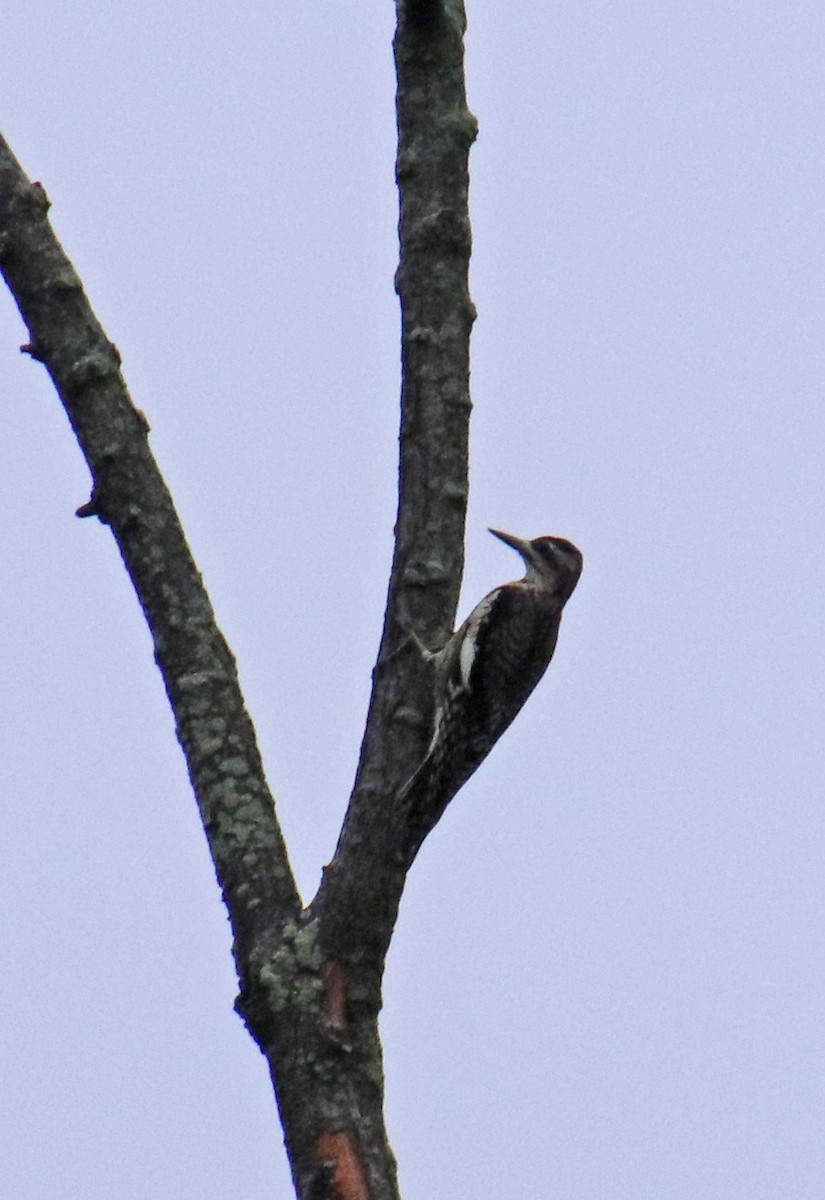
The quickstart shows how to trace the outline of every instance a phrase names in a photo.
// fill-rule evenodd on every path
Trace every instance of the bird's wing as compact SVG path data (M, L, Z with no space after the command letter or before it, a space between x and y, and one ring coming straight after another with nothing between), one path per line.
M469 665L465 683L468 707L467 718L470 725L495 741L508 726L543 674L555 647L561 610L549 610L530 590L506 585L487 596L468 618L466 636L474 641L472 651L462 644L460 657Z
M457 673L450 682L455 686L469 691L474 664L477 657L480 635L496 606L497 601L502 589L498 588L487 595L472 611L459 632L459 642L457 660Z

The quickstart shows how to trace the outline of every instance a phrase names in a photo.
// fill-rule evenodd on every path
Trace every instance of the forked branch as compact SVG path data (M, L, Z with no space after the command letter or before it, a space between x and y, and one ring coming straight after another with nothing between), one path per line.
M91 499L77 511L109 525L145 614L231 922L241 994L238 1007L269 1063L298 1196L303 1200L398 1200L395 1166L384 1129L381 1052L377 1026L383 969L407 869L405 817L394 800L424 755L432 726L432 674L409 632L432 648L445 644L452 631L462 575L469 415L469 337L474 315L467 285L470 244L467 162L476 127L466 105L463 69L464 7L460 0L397 0L396 59L401 252L397 280L402 312L402 381L398 520L384 627L357 777L335 856L310 907L301 905L232 656L218 626L166 487L148 446L148 423L132 403L120 370L120 357L95 318L76 273L50 227L44 190L30 180L0 138L0 267L29 331L26 350L47 367L92 473Z

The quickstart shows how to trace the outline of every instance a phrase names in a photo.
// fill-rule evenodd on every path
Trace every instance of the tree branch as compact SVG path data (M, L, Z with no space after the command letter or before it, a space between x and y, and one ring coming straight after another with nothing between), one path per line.
M464 7L461 0L398 0L396 38L400 263L396 281L402 309L402 383L398 519L386 614L357 776L335 855L309 908L303 912L230 652L218 628L169 495L147 446L148 423L132 404L119 370L119 356L94 317L77 276L47 223L45 193L28 180L0 138L0 266L30 332L29 352L47 366L93 475L92 496L78 515L95 515L111 527L148 622L234 933L234 951L241 987L240 1010L269 1063L298 1196L310 1200L398 1200L395 1164L383 1124L383 1073L377 1023L384 963L409 863L407 820L394 800L423 757L432 730L432 669L415 642L438 648L452 633L462 574L469 414L469 337L474 316L467 285L470 248L467 161L477 126L466 105L463 70Z
M80 281L47 221L48 200L40 184L30 182L4 140L0 137L0 267L29 332L30 343L22 348L47 367L89 466L93 482L91 500L77 511L79 516L95 515L110 527L146 617L215 866L232 925L236 966L242 982L248 972L250 956L273 944L283 923L301 907L253 730L239 687L234 659L220 631L169 494L147 443L148 423L132 402L120 370L120 356L93 314Z
M370 706L354 789L333 861L327 869L313 908L321 917L321 939L329 958L343 963L350 978L351 1003L375 1013L380 1005L380 979L408 866L405 823L392 800L424 755L432 723L432 671L419 653L409 633L431 648L443 645L453 630L463 568L469 416L469 338L475 314L467 286L471 242L468 206L468 155L478 127L466 104L463 64L464 5L458 0L397 0L397 27L394 45L397 74L398 153L396 171L400 197L400 262L396 280L402 315L402 377L398 517L383 636L374 673Z

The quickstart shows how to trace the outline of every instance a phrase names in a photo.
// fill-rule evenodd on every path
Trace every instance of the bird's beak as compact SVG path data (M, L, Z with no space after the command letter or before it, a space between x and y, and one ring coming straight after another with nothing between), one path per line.
M498 530L490 528L489 532L507 545L515 550L524 557L528 553L529 541L508 533Z

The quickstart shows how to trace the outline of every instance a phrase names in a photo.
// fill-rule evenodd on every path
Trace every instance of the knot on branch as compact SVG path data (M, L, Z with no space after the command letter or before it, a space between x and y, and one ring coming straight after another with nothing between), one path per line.
M404 568L401 580L403 586L420 587L428 587L434 584L449 582L452 578L451 565L434 557L428 557L408 562Z
M117 347L111 342L105 342L104 344L91 350L77 358L67 369L64 379L64 386L73 391L78 391L90 384L116 376L119 372L121 360Z
M82 519L94 517L98 517L104 525L108 523L103 509L101 491L96 485L93 488L89 501L79 507L76 511L75 515Z
M466 214L450 206L437 204L414 220L410 220L405 229L405 245L408 250L437 249L467 256L471 248L471 234L469 221Z
M49 198L42 184L38 181L32 181L28 194L33 207L37 207L45 214L51 206Z
M31 211L45 215L51 207L51 203L43 186L39 181L27 182L17 189L15 199L20 206L27 208Z

